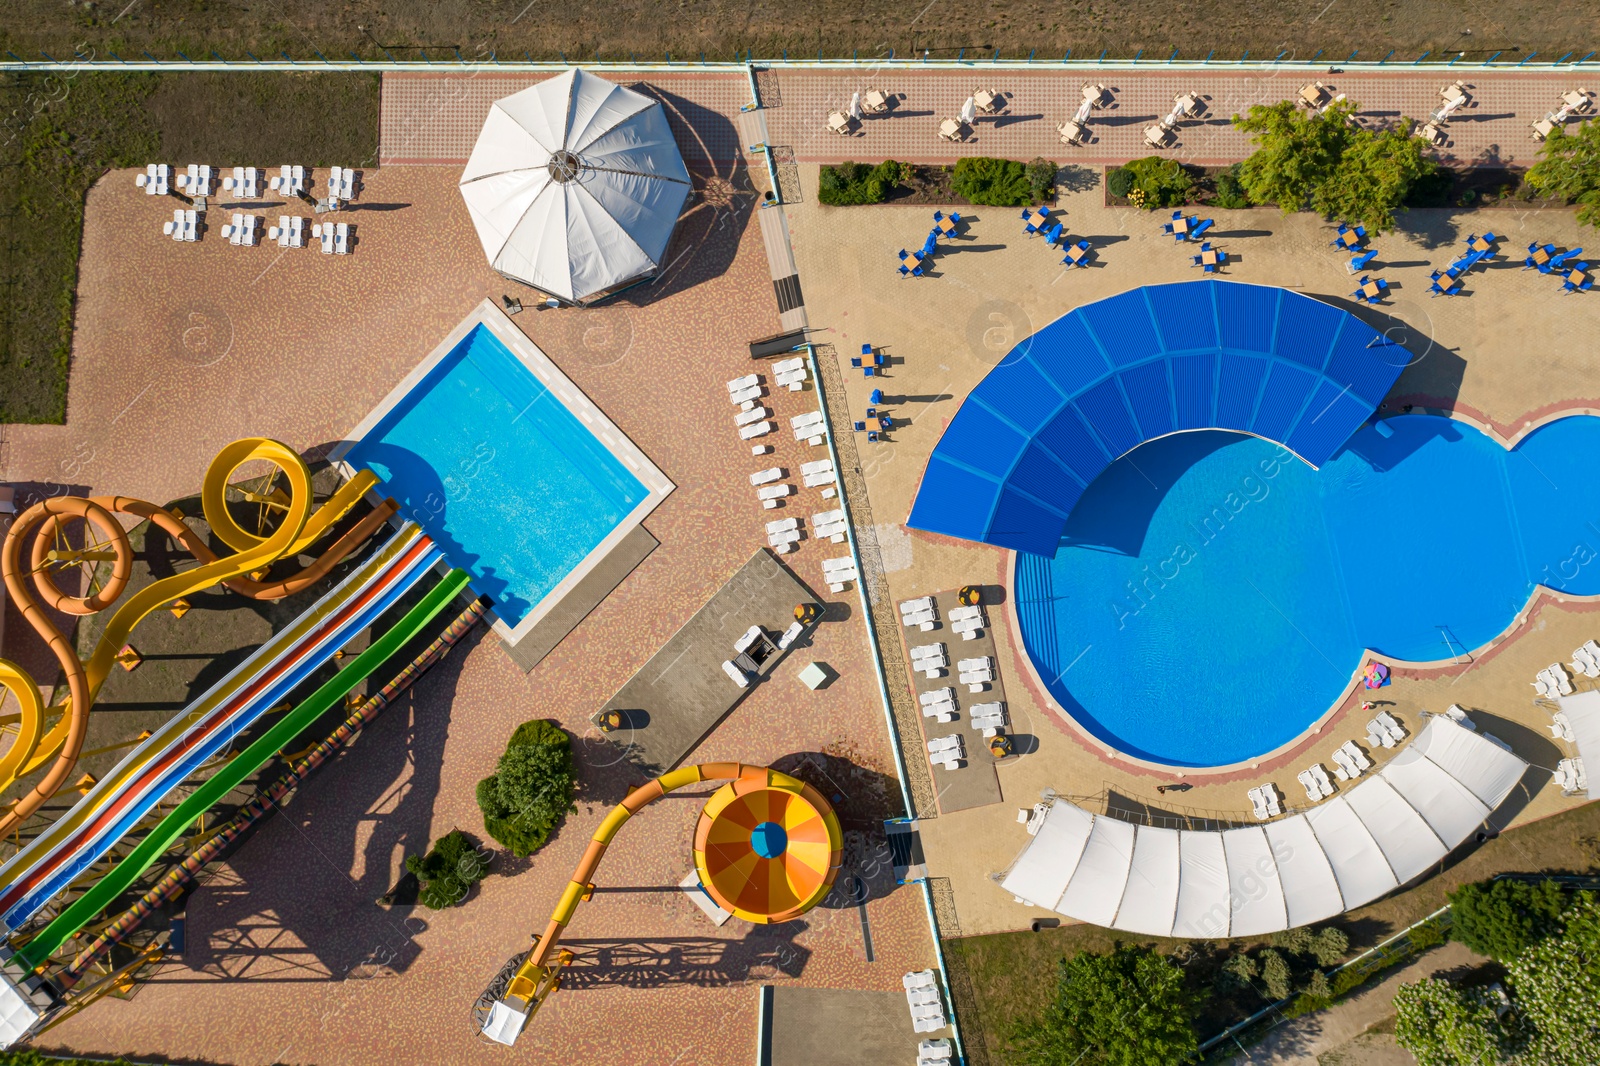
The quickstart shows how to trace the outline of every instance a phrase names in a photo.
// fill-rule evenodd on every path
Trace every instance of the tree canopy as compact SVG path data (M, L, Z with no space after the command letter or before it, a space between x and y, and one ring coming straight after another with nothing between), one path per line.
M1355 125L1350 118L1360 105L1340 100L1321 113L1302 110L1291 100L1268 105L1254 105L1246 116L1234 115L1233 124L1251 135L1258 149L1238 167L1238 182L1252 202L1277 204L1285 214L1306 209L1360 223L1376 233L1394 227L1394 213L1418 180L1436 171L1436 164L1423 155L1424 143L1406 131L1391 128L1377 133Z
M1451 893L1454 938L1473 950L1502 962L1510 962L1523 950L1558 929L1560 916L1566 902L1565 891L1553 881L1529 882L1507 879L1465 884Z
M465 899L473 886L487 874L487 862L479 853L472 840L459 830L452 830L436 841L426 854L407 856L404 868L418 878L421 888L419 899L426 908L438 910L457 905Z
M1397 1042L1425 1066L1473 1066L1490 1061L1527 1066L1589 1066L1600 1061L1600 904L1593 893L1584 892L1568 902L1555 931L1521 949L1507 968L1504 989L1457 987L1439 978L1402 986L1395 996Z
M1586 120L1571 134L1557 126L1545 139L1541 152L1542 158L1527 173L1527 182L1540 192L1578 205L1578 221L1600 228L1600 124Z
M1151 1063L1179 1063L1198 1049L1193 1024L1197 1007L1195 995L1186 987L1184 970L1173 960L1144 947L1119 946L1110 954L1083 952L1060 962L1055 996L1041 1016L1017 1028L1017 1061L1028 1066L1141 1066Z
M522 858L543 846L565 814L577 811L572 801L575 785L569 737L557 724L536 719L519 726L499 760L495 774L479 781L476 800L485 817L485 828L490 836Z

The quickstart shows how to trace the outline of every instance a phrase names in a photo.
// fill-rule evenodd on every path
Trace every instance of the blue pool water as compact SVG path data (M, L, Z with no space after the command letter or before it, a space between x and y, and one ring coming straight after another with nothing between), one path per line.
M439 543L452 564L470 572L474 589L492 598L497 615L514 627L649 494L646 488L611 451L490 332L480 325L428 373L344 458L353 468L369 467L386 482L384 490Z
M1443 660L1488 642L1507 626L1538 584L1583 595L1600 593L1600 417L1572 417L1542 427L1510 452L1471 427L1439 416L1409 415L1390 419L1391 439L1366 425L1320 470L1311 469L1275 443L1215 430L1166 437L1139 447L1109 467L1077 501L1054 559L1019 553L1015 594L1027 650L1059 703L1099 739L1131 755L1177 765L1210 766L1251 759L1294 739L1327 710L1362 662L1364 648L1411 661Z

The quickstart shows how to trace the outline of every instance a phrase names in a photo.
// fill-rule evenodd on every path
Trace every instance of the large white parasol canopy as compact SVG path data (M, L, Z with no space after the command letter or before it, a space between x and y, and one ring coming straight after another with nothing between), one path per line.
M655 273L660 265L692 183L660 102L577 68L493 103L461 179L460 189L491 265L501 274L568 302L579 303Z

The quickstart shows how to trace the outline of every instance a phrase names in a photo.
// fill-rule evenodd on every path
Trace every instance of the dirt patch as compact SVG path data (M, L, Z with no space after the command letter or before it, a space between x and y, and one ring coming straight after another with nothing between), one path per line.
M1218 59L1235 59L1247 50L1255 57L1340 62L1359 49L1358 59L1410 60L1429 50L1440 60L1464 51L1469 62L1501 52L1501 62L1518 60L1536 50L1549 59L1591 47L1595 22L1587 7L1553 0L1475 7L1469 11L1443 0L1346 0L1330 13L1290 0L1255 0L1246 4L1207 0L1181 6L1147 1L1111 6L1075 0L1067 4L1030 0L929 12L921 5L863 5L845 0L757 0L734 8L718 0L683 0L664 18L662 6L648 0L617 0L604 6L556 0L530 8L526 0L355 0L346 4L298 4L289 15L273 6L194 3L110 4L95 1L15 0L0 36L0 46L22 55L89 53L137 58L145 48L168 60L179 50L199 60L214 50L229 58L277 57L282 49L303 61L359 55L371 59L543 59L639 59L730 60L747 48L759 57L922 56L939 59L1036 56L1043 63L1071 51L1076 58L1143 56L1162 60L1178 45L1180 58L1199 59L1214 49Z

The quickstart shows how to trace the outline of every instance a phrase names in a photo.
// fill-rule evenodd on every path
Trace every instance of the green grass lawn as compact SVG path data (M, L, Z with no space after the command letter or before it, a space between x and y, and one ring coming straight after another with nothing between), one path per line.
M0 157L0 361L0 423L64 421L79 252L86 192L109 169L153 162L268 165L280 163L374 165L377 145L377 75L244 73L0 75L0 113L8 114Z
M1586 872L1600 868L1600 804L1593 803L1507 832L1470 852L1448 869L1410 889L1330 921L1349 932L1352 954L1360 952L1437 910L1447 902L1446 893L1464 883L1488 878L1502 872ZM994 1066L1006 1064L1007 1036L1018 1021L1036 1015L1054 994L1058 960L1081 951L1109 952L1117 942L1146 945L1167 954L1191 942L1138 936L1083 924L1031 932L1026 931L946 940L946 951L960 956L971 979L978 1006L978 1018L962 1018L963 1025L981 1030ZM1222 1001L1212 999L1203 1007L1198 1032L1202 1041L1267 1004L1251 992ZM1208 994L1219 953L1202 954L1193 972L1191 986ZM1234 946L1247 947L1266 942L1265 937L1231 941Z

